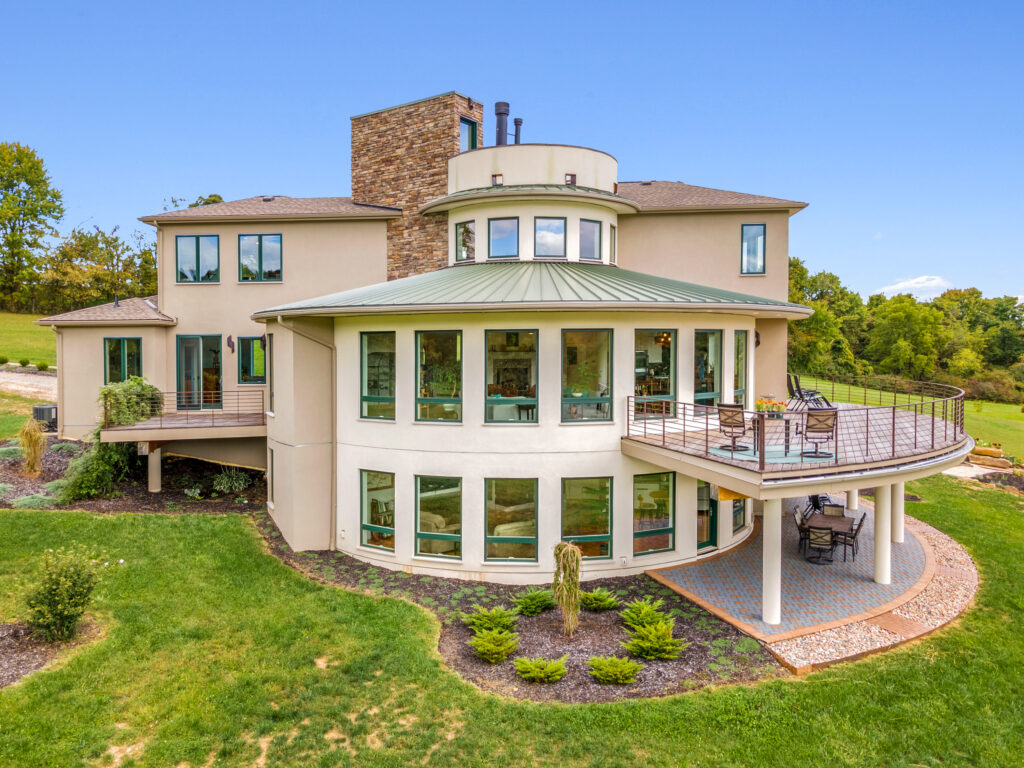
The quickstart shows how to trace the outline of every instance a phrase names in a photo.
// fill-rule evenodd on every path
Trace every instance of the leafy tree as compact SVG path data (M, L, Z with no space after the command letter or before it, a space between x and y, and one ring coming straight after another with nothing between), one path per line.
M917 302L911 295L900 294L880 304L872 315L874 323L865 352L869 360L876 362L879 371L911 378L926 378L932 376L938 368L940 350L948 333L943 326L943 315L939 310Z

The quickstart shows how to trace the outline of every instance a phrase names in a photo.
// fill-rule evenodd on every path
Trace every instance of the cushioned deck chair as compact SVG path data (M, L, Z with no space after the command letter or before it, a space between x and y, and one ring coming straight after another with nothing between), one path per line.
M808 531L807 551L816 553L805 558L810 562L820 563L833 561L833 557L837 544L831 528L811 526Z

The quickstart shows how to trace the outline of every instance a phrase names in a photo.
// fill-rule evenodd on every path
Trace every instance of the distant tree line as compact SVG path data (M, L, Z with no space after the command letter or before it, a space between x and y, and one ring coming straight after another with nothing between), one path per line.
M932 301L919 301L907 293L893 296L871 295L865 303L860 295L844 286L835 274L823 271L811 275L801 260L790 258L789 299L815 309L813 317L789 324L789 354L791 370L826 375L888 374L906 378L954 384L965 389L972 398L1014 402L1024 402L1024 306L1016 296L985 298L977 288L947 290Z

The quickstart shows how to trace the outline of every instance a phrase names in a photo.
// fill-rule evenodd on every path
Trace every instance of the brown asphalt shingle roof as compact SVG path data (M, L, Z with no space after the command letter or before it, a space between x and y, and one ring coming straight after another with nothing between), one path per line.
M140 324L175 324L175 319L159 311L156 296L142 298L131 298L119 300L117 307L113 302L58 314L35 321L36 325L89 324L95 325Z
M172 211L141 217L141 221L149 223L197 220L259 218L269 217L274 218L384 218L401 215L400 209L354 203L351 197L332 197L298 198L283 196L257 196L244 199Z
M806 207L807 203L691 185L680 182L662 181L646 181L642 182L618 182L618 194L639 204L641 208L641 213L648 211L720 208L776 208L799 209Z

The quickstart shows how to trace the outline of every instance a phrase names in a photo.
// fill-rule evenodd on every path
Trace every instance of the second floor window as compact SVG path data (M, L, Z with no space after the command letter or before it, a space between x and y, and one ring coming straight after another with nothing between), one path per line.
M501 218L488 220L489 238L489 245L488 258L518 258L518 218Z
M601 261L601 222L593 220L581 219L580 224L580 259L588 261Z
M566 254L565 240L566 218L535 217L535 245L534 254L535 258L564 258Z
M184 235L176 237L176 283L219 282L219 237L215 235Z
M612 359L612 330L564 330L562 340L562 421L612 421L611 405Z
M512 331L486 331L486 405L485 418L487 422L537 422L537 392L538 354L537 331L516 330Z
M462 376L462 331L425 331L416 333L418 372L417 421L459 421L462 417L461 380Z
M766 224L743 224L742 228L741 241L741 274L765 274L765 242Z
M239 235L239 280L244 282L267 281L280 281L282 277L282 236L278 234L259 235Z
M471 261L475 260L475 221L468 221L455 224L455 262L461 262Z
M395 332L363 332L361 336L362 355L361 414L362 418L387 419L392 421L395 417Z

